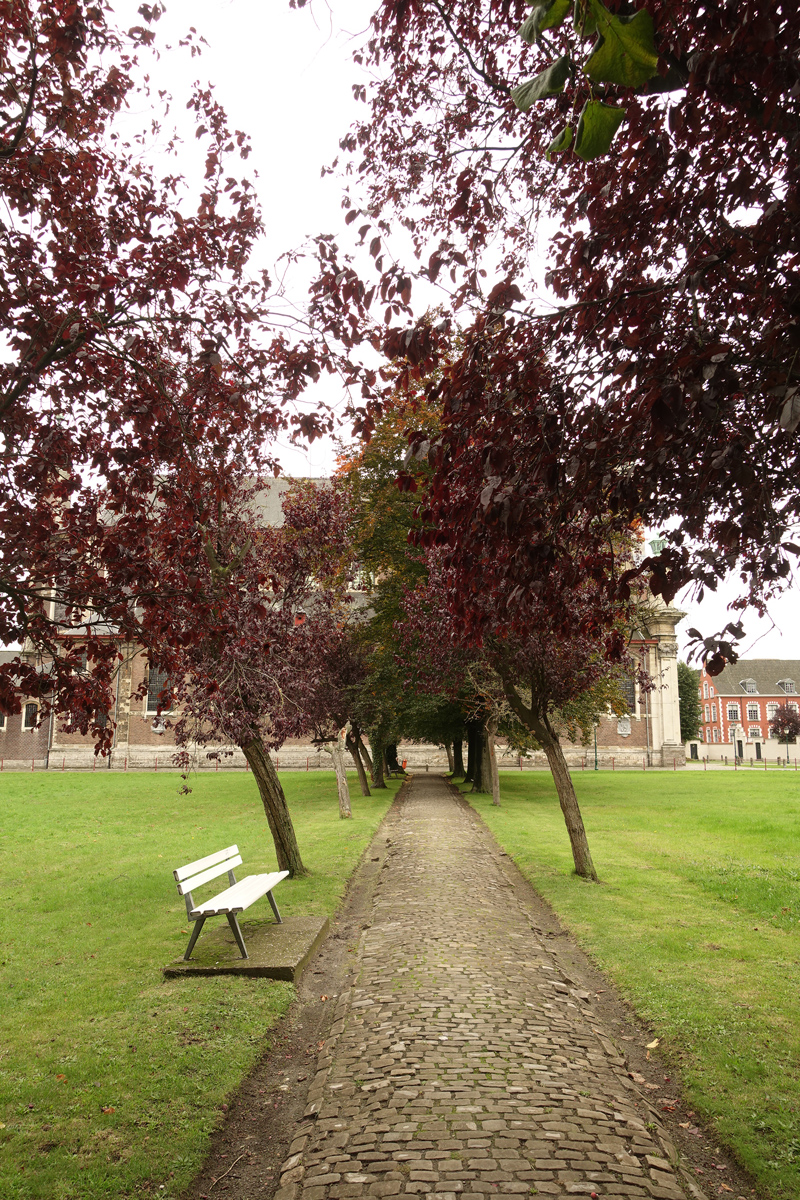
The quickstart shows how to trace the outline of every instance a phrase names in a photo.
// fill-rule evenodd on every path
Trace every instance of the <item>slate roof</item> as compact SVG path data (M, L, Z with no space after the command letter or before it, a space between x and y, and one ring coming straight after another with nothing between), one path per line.
M800 694L800 660L752 659L741 659L736 663L725 667L721 673L712 680L715 690L720 697L748 695L741 683L742 680L751 679L756 681L757 695L781 696L786 694L778 685L778 680L787 679L794 680L797 694Z

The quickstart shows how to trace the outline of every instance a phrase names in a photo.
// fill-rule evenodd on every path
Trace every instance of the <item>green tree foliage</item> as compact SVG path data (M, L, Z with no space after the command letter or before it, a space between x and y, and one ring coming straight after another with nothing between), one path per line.
M700 708L698 687L699 679L699 671L692 669L686 662L678 661L678 681L681 739L685 742L699 737L701 712Z
M465 737L463 714L457 704L409 685L410 667L403 660L403 650L396 627L406 619L402 599L428 576L424 552L409 544L409 531L425 527L418 513L419 495L431 471L426 460L409 459L408 431L421 423L431 431L439 429L439 410L429 404L398 400L387 406L368 443L340 447L338 480L349 496L351 509L350 544L370 610L358 633L369 663L368 673L360 688L353 710L362 727L369 731L373 752L373 768L377 768L384 745L403 737L436 743L452 742ZM401 471L414 480L414 488L400 492L396 480Z

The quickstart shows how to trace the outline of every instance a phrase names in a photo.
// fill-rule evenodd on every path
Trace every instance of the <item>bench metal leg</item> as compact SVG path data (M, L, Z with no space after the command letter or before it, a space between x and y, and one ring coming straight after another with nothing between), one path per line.
M205 917L196 918L194 925L186 951L184 955L184 960L188 961L204 924L206 919Z
M266 894L276 919L276 922L280 924L282 921L279 911L271 891Z
M227 913L226 916L239 948L243 959L249 958L237 918L234 913Z

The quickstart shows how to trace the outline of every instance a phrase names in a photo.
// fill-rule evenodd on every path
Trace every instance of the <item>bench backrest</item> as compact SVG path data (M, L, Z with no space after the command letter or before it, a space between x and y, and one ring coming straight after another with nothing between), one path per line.
M237 846L234 845L177 869L173 872L179 895L186 896L190 895L192 890L213 879L228 872L232 872L235 867L243 863Z

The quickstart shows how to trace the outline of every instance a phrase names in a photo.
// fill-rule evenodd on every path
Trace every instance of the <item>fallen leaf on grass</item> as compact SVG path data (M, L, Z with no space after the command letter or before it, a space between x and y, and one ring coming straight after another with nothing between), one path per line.
M327 1001L329 997L326 995L321 995L320 998L321 1001Z
M679 1122L679 1127L686 1129L690 1128L690 1122Z
M101 1111L105 1114L110 1114L115 1112L115 1106L104 1106Z
M65 1074L57 1074L55 1077L57 1081L66 1081L66 1077L67 1078Z
M655 1038L655 1039L646 1045L646 1049L651 1050L656 1048L659 1044L659 1038Z

